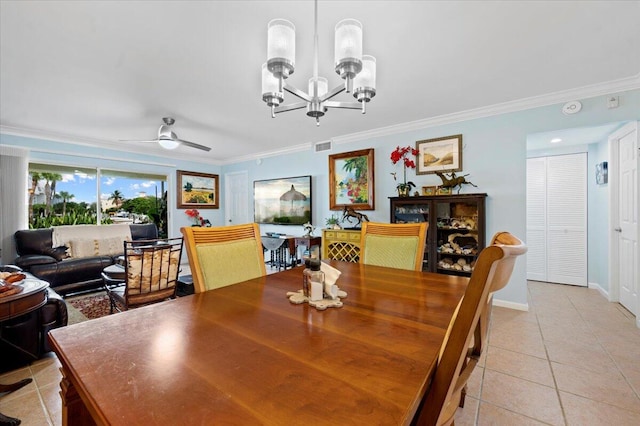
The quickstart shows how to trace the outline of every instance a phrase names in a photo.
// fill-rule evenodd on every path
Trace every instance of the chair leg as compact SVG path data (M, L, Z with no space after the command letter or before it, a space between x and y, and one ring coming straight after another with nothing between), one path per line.
M110 307L110 315L114 313L115 302L113 298L110 296L109 295Z
M460 408L464 408L465 399L467 391L467 385L466 385L462 388L460 397L459 406Z

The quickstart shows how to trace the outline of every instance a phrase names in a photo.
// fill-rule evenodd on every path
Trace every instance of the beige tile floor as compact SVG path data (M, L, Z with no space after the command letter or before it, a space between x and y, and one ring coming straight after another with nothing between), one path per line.
M595 290L577 287L529 282L529 313L494 307L488 349L470 380L466 406L458 411L455 423L462 425L640 425L640 330L635 327L633 316L618 304L609 303ZM14 393L0 397L0 413L21 418L23 425L56 425L61 423L58 361L53 354L29 366L0 376L0 382L6 383L29 377L34 379L33 383Z

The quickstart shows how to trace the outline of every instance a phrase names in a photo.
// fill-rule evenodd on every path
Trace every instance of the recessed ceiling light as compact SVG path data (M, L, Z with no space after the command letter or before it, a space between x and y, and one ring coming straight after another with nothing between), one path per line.
M562 139L560 138L554 138L550 140L550 143L558 143L562 141Z

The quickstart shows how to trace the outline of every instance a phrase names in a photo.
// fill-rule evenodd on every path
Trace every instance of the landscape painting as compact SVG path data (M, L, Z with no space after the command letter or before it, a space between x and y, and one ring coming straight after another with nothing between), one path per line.
M311 176L292 177L254 181L254 221L258 223L286 225L302 225L312 221L312 181Z
M199 209L215 209L219 208L219 182L218 175L177 170L177 208L190 208L195 207Z
M416 165L416 175L460 171L462 170L462 135L454 135L445 137L419 141L416 142L416 147L418 154Z

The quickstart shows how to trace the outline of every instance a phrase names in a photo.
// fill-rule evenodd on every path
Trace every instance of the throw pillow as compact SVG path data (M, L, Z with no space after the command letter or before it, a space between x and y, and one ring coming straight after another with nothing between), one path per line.
M60 261L64 259L69 257L69 254L67 253L68 247L64 246L58 246L60 247L50 248L46 251L46 254L56 259L56 261Z

